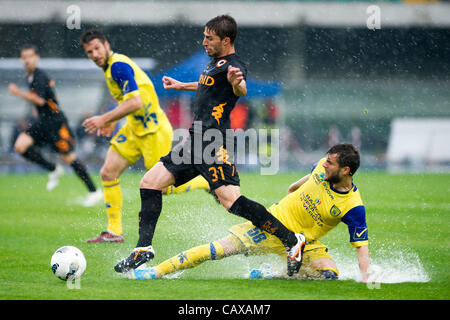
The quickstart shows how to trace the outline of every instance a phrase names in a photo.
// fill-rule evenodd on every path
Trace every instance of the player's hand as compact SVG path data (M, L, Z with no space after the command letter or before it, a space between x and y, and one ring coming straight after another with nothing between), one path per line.
M13 95L18 95L20 91L20 89L16 84L12 83L10 83L8 87L9 92Z
M181 82L172 78L167 76L163 76L162 80L164 89L168 90L171 89L180 90L182 89Z
M236 86L240 84L244 78L244 76L242 72L239 68L234 67L230 65L229 64L228 69L227 78L229 82L232 86Z
M94 116L84 120L83 124L81 125L85 127L85 131L90 134L91 134L102 129L106 126L106 124L102 116ZM98 131L97 134L99 133Z
M111 122L113 123L106 124L105 127L102 128L97 130L97 136L103 136L108 138L111 137L112 134L116 126L117 122Z
M369 273L363 272L365 273L361 273L361 277L360 282L363 283L367 283L369 279Z

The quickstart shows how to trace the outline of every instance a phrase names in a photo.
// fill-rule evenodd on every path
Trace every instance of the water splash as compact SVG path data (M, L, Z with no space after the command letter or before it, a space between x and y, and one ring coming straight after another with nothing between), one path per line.
M431 279L424 268L420 259L417 253L409 249L397 249L395 250L382 249L374 251L371 260L369 282L378 283L391 283L414 282L427 282ZM339 280L351 280L360 281L360 273L358 264L355 256L351 257L342 255L336 255L335 261L339 271Z
M429 282L431 278L424 268L422 263L418 254L412 250L407 248L400 248L393 246L399 248L394 250L385 248L376 248L371 251L371 256L370 274L368 282L373 283L392 283L415 282ZM339 271L339 280L349 280L360 281L361 277L358 263L356 255L353 250L338 253L334 252L333 257ZM286 279L284 261L279 260L275 261L269 259L262 263L270 262L271 270L270 268L271 275L275 278L281 277ZM263 261L252 261L246 257L247 264L241 261L241 266L245 266L246 270L240 274L240 278L248 278L250 271L255 268L262 269L258 263Z

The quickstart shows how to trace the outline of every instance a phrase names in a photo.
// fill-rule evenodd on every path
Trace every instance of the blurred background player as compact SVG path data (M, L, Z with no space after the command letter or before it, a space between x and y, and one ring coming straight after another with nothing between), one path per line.
M103 69L107 85L111 94L119 103L117 107L105 113L87 119L82 123L87 132L110 137L120 119L126 117L126 124L110 139L110 145L103 165L100 174L104 190L104 198L108 220L107 230L103 232L97 237L87 240L87 242L124 242L122 226L122 207L123 203L120 182L120 176L128 167L138 161L142 155L147 170L151 168L159 159L170 151L172 144L173 129L160 104L152 82L141 68L125 55L113 52L105 36L99 30L88 30L81 36L81 45L88 57L99 67ZM207 182L203 179L194 179L177 188L170 188L170 193L177 193L198 188L208 188ZM167 193L167 188L163 191Z
M32 104L36 107L38 118L29 128L19 134L14 145L14 150L28 160L35 163L46 170L50 171L47 186L47 190L52 190L58 185L60 176L65 172L62 166L49 161L44 158L38 148L45 145L49 145L53 151L57 152L65 163L71 166L76 174L83 182L89 191L89 193L83 204L85 206L93 206L102 199L102 195L101 191L97 189L89 175L84 164L77 158L74 152L75 140L66 118L59 106L54 89L54 81L49 78L45 72L37 67L40 57L38 50L35 46L29 45L22 48L20 56L26 70L27 75L28 91L23 91L14 83L9 84L9 92L13 95L17 96Z
M368 232L365 216L365 209L359 191L353 182L353 176L359 167L360 160L358 151L350 144L338 144L329 149L327 156L319 161L309 174L295 182L289 187L287 196L277 203L272 205L268 210L292 231L303 232L307 240L303 255L303 265L299 275L315 279L338 279L338 271L335 263L329 254L326 246L317 240L322 237L342 221L348 226L351 246L356 247L362 282L367 282L370 261L368 246ZM154 279L181 270L194 267L208 260L218 260L235 254L256 255L275 253L285 258L285 248L279 239L248 222L234 226L229 229L230 235L222 239L184 251L154 267L149 269L133 270L131 274L134 279Z

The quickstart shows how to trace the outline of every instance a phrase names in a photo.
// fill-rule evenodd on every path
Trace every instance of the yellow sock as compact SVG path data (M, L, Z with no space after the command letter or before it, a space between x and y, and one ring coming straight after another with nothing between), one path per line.
M121 216L122 202L123 202L120 184L120 178L112 181L104 181L102 182L104 190L104 196L106 211L108 218L108 225L107 229L117 235L122 235L122 214Z
M167 274L173 273L173 272L185 269L192 268L208 260L218 260L224 258L224 251L222 246L216 241L203 245L192 248L177 255L169 259L154 267L159 274L160 277Z
M172 186L174 185L168 187L167 194L177 194L190 191L190 190L199 189L205 189L209 188L209 185L207 181L203 176L199 175L186 183L177 187Z

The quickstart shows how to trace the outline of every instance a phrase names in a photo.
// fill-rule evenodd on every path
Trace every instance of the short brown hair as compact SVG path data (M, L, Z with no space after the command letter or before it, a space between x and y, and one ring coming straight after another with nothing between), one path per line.
M20 53L22 53L22 51L27 50L32 50L36 53L35 54L39 55L39 50L36 45L30 44L26 44L22 46L20 50Z
M234 44L237 34L237 24L235 20L231 16L227 15L220 15L208 21L205 26L209 30L213 31L222 39L226 38L224 37L229 37L231 44Z
M104 34L100 31L95 29L90 29L92 30L88 30L81 36L80 41L80 45L82 48L84 44L86 44L95 39L99 39L102 43L105 43L106 42L106 38Z
M360 156L358 150L350 143L343 143L332 146L327 152L327 154L338 154L338 162L340 167L348 166L350 169L350 176L354 175L358 169L360 165Z

